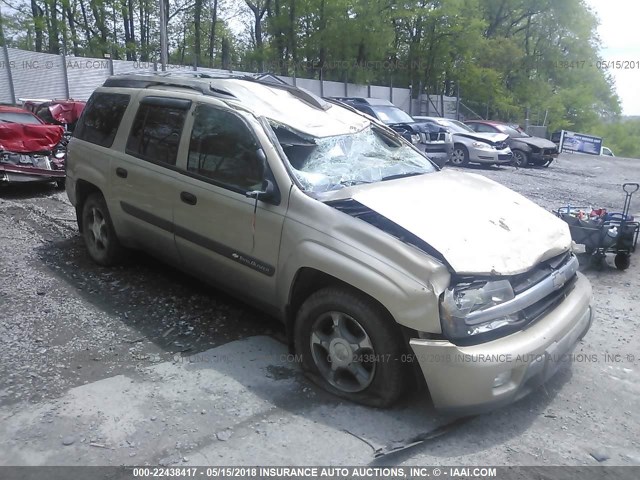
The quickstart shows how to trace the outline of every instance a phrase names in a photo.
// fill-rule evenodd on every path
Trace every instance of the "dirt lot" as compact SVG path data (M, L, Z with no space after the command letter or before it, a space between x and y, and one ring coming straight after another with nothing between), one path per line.
M487 465L640 465L640 386L639 367L640 253L626 272L615 270L611 256L602 270L590 268L587 256L581 255L582 269L593 284L597 318L590 332L576 349L574 358L547 385L515 405L463 422L443 435L406 450L374 460L373 448L393 446L452 421L435 413L425 394L409 398L391 410L379 411L342 402L310 385L287 355L281 326L259 312L141 254L129 265L114 269L99 268L88 259L76 229L74 213L64 193L45 186L0 189L0 465L110 465L133 464L193 465L320 464L345 465ZM640 160L564 156L547 169L480 168L468 169L501 182L548 209L564 205L592 205L619 211L623 203L622 182L640 180ZM469 199L469 211L442 213L464 217L483 207ZM640 213L640 194L632 205L632 213Z

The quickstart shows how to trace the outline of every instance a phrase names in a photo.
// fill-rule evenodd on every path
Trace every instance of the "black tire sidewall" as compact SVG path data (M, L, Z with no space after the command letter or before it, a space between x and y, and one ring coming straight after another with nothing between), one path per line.
M614 259L614 262L617 269L621 270L625 270L629 268L630 264L630 256L625 254L617 254Z
M456 150L460 150L461 151L463 155L463 159L461 163L456 164L452 162L451 163L455 166L464 166L468 165L469 161L469 154L467 149L464 145L458 144L459 145L454 145L454 154Z
M111 266L117 264L121 260L122 252L122 248L119 243L116 234L104 197L98 193L93 193L84 202L82 210L82 235L88 252L93 261L103 266ZM103 255L97 255L94 249L89 246L91 241L88 237L88 223L89 213L92 208L99 210L105 221L108 232L108 244Z
M514 156L514 164L518 167L522 168L527 166L529 162L528 158L528 154L522 150L518 149L514 149L516 150L513 150ZM522 156L524 160L522 163L518 164L517 161L517 156L518 154L522 155Z
M345 288L337 288L329 287L316 292L305 301L298 312L295 329L295 341L296 353L301 355L303 368L308 377L318 385L336 395L358 403L376 407L387 407L394 403L405 390L407 381L406 350L399 327L385 311L365 296ZM340 311L352 317L364 328L370 339L377 359L373 382L362 392L344 392L329 384L320 373L313 359L310 344L310 337L313 324L320 315L329 311Z

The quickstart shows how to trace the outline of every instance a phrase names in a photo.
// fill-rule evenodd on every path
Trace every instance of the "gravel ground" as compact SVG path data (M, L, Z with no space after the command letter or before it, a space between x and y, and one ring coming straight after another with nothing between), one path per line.
M435 440L375 461L371 450L405 440L451 421L436 414L425 395L415 396L384 412L342 402L308 384L286 354L281 326L257 311L141 254L126 266L113 269L100 268L89 260L76 229L74 212L64 193L43 185L0 189L0 465L241 464L357 464L640 465L640 399L638 350L640 259L632 257L632 265L625 273L615 270L611 255L601 270L592 268L586 255L581 255L581 268L593 284L597 321L576 350L575 361L563 368L548 384L517 404L467 421ZM509 186L549 210L564 205L590 205L620 212L624 197L620 185L626 181L640 181L640 160L564 155L549 168L467 168ZM640 216L640 198L635 198L631 212ZM479 207L469 203L469 214Z

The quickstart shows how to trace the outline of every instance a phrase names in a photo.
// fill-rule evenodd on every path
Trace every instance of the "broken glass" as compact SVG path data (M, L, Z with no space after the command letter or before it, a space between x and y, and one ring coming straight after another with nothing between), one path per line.
M281 140L282 147L290 162L295 176L306 191L317 193L343 188L359 184L379 182L391 178L435 172L435 168L427 158L409 146L395 139L387 137L373 128L369 127L357 133L315 139L311 142L292 142L282 141L282 135L277 135Z

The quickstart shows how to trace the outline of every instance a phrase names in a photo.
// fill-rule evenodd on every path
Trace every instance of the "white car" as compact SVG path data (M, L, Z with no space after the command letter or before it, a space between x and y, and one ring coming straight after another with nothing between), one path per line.
M602 148L601 146L601 151L600 155L603 156L608 156L615 157L615 156L611 149L603 146Z

